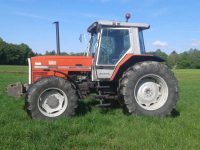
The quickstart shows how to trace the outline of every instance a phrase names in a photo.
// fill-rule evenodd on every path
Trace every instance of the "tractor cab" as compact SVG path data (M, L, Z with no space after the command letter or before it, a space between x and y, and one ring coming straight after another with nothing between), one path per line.
M88 55L93 57L94 58L93 63L92 76L94 81L97 80L109 80L111 79L114 72L114 71L118 65L128 54L135 55L140 55L145 53L145 48L143 36L143 30L147 29L150 27L148 24L140 23L117 22L115 21L96 21L98 22L94 22L90 27L89 25L88 31L91 35L91 38L89 44Z

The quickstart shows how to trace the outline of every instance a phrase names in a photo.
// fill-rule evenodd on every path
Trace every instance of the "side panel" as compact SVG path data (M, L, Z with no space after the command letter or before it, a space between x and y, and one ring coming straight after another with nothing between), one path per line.
M32 57L30 62L29 64L30 66L28 67L32 70L30 75L31 81L30 83L34 83L36 81L40 78L50 76L57 76L64 77L64 75L62 75L62 73L67 74L68 74L71 72L80 72L82 73L87 72L91 72L92 62L92 57L88 56L38 56L36 57ZM62 72L60 73L56 73L56 71Z
M96 66L97 70L96 68L97 71L98 79L108 79L109 80L112 75L114 70L114 66Z

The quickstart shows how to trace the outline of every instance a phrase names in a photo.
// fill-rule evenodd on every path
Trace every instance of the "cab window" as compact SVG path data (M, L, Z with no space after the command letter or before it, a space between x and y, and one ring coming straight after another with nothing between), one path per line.
M104 28L102 32L102 36L100 45L98 61L98 64L113 65L115 65L125 54L130 47L130 41L129 30L127 29L116 29Z

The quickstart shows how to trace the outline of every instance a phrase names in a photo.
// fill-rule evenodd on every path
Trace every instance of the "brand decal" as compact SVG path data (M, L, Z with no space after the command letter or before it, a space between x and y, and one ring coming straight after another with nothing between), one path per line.
M110 73L101 73L103 72L99 73L101 75L110 75Z
M56 61L52 60L47 62L49 63L47 64L52 65L56 65L58 63Z
M41 62L35 62L35 65L41 65Z

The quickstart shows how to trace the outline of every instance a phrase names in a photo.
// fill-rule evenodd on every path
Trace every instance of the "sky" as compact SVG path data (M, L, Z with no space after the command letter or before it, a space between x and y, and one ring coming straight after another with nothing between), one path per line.
M9 43L19 44L22 43L28 44L33 51L39 53L45 53L45 51L56 50L55 33L55 25L51 24L55 21L60 21L60 27L61 51L66 52L83 52L86 48L86 42L80 43L79 38L80 34L86 34L88 26L97 20L108 20L125 21L125 14L128 12L132 14L131 22L141 22L150 24L151 28L144 31L144 38L147 51L152 51L158 49L160 49L169 54L174 50L180 53L191 48L196 48L200 49L200 0L121 0L44 0L0 0L0 37L5 41Z

